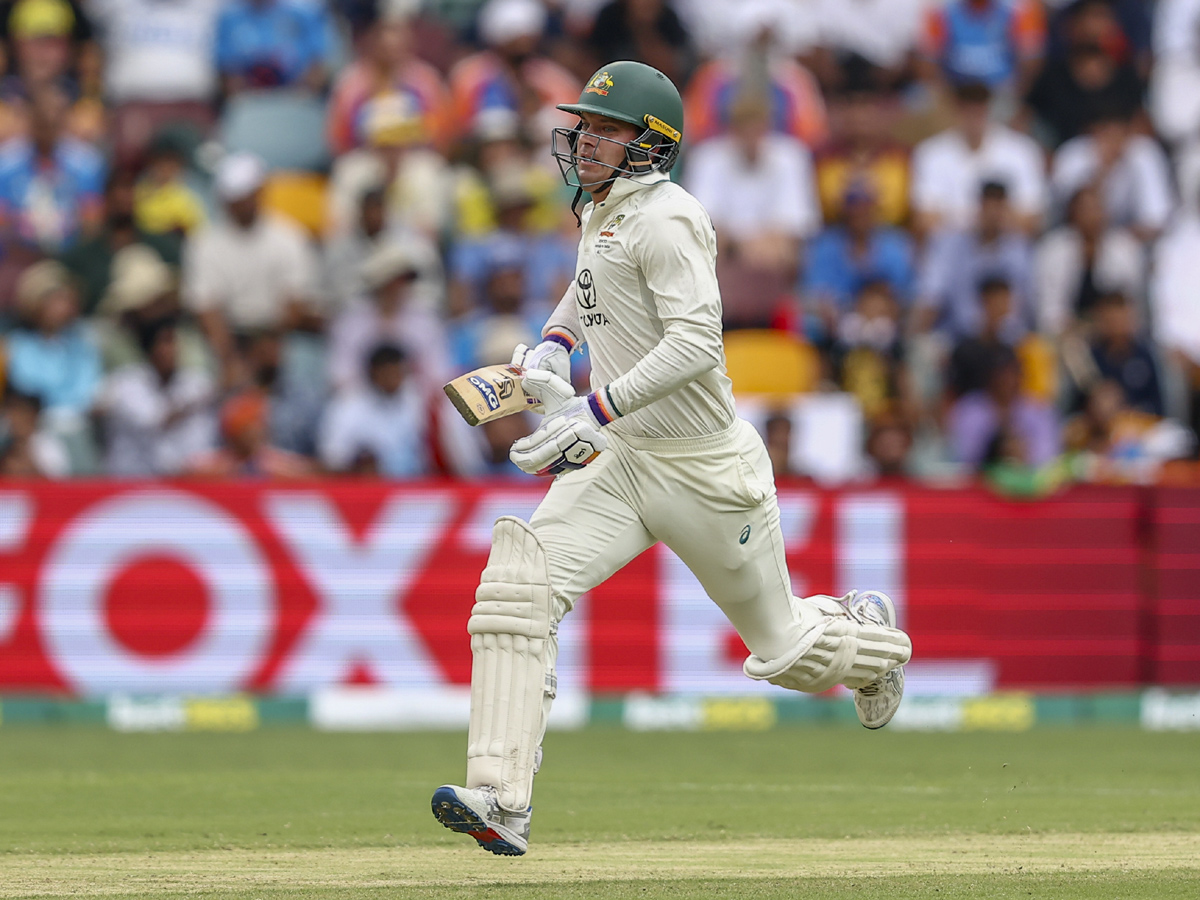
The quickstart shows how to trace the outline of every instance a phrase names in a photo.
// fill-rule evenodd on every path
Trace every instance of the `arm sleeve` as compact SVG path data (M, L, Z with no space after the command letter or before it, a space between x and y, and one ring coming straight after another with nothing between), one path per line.
M619 415L625 415L666 397L722 363L722 329L720 296L715 269L715 235L707 215L699 208L677 208L667 217L643 224L635 255L664 331L659 343L635 366L606 387Z
M580 334L574 284L573 280L565 291L563 296L543 326L541 335L545 340L556 339L561 343L568 344L567 350L572 351L584 342Z

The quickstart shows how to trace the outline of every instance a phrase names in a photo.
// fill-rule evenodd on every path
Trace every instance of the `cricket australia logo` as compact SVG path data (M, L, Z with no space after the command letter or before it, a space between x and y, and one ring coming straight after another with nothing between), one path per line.
M611 222L610 221L600 233L601 237L610 237L614 236L615 230L621 223L626 216L622 214L617 216Z
M594 93L603 96L607 96L614 83L609 74L605 71L597 74L591 81L585 89L584 93Z
M597 301L592 273L586 268L578 273L576 284L576 296L579 304L582 308L590 310L596 307Z
M471 376L468 380L483 397L485 402L490 410L495 411L500 407L500 399L492 385L485 380L477 376Z

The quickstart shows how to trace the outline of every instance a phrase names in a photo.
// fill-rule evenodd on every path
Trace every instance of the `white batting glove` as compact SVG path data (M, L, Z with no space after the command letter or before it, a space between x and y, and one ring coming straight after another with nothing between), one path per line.
M563 380L570 382L570 350L560 340L548 339L541 342L532 349L523 344L519 344L514 351L511 364L530 370L545 370L553 373Z
M592 410L592 395L577 397L568 382L551 372L540 369L526 371L522 384L528 393L541 399L547 410L547 415L539 427L531 434L514 442L510 451L510 460L524 472L537 475L556 475L568 470L581 468L591 462L606 448L608 440L602 429L603 423Z

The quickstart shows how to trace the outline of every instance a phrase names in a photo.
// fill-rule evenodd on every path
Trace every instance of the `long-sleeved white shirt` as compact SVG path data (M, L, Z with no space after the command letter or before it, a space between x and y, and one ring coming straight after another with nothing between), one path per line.
M715 270L717 237L702 204L662 173L617 179L604 201L584 206L575 281L548 321L543 334L565 335L572 344L587 341L592 366L593 410L617 419L609 426L619 433L639 437L681 439L702 437L724 431L736 420L731 383L725 371L722 335L722 306Z

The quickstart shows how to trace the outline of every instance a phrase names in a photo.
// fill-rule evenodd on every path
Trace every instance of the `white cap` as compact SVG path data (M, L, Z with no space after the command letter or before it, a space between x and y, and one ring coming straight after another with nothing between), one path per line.
M404 240L383 243L362 263L360 274L366 290L373 292L385 286L395 279L406 273L416 276L420 274L420 259Z
M479 34L489 46L502 45L517 38L528 36L540 36L545 29L547 14L545 6L538 0L489 0L480 13L478 22Z
M224 202L233 202L244 198L260 188L266 182L267 168L263 160L254 154L238 151L223 158L217 168L214 183L215 194Z

